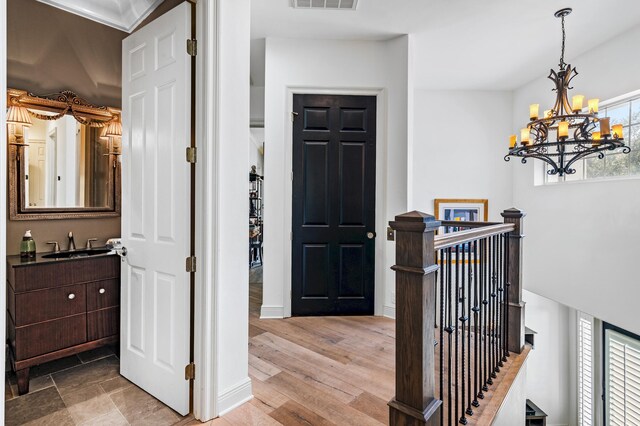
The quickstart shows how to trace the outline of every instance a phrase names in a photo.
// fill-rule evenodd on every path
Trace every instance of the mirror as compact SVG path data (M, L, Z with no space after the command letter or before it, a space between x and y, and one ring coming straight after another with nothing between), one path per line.
M39 97L23 91L10 89L8 102L9 110L7 119L9 136L10 218L14 220L117 216L120 209L119 164L121 128L119 109L93 106L71 92Z

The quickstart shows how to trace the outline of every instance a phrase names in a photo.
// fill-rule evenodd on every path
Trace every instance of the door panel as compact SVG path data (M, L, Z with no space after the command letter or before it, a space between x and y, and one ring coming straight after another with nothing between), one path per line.
M375 229L375 189L376 97L368 96L294 95L294 111L298 114L294 124L293 136L292 315L373 314L374 300L374 271L375 241L366 236Z
M191 59L185 48L187 39L191 38L191 5L183 3L125 39L123 43L123 80L122 239L127 251L122 268L121 351L121 374L184 416L189 412L189 383L184 376L185 366L190 362L190 274L185 271L185 260L190 253L190 167L184 156L185 148L190 145Z

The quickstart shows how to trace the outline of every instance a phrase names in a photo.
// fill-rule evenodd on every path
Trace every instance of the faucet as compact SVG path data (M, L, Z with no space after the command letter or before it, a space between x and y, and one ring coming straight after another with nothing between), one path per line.
M99 240L96 238L89 238L87 240L85 248L88 249L88 250L93 248L92 246L92 242Z
M57 241L51 241L46 243L46 244L53 245L53 252L57 252L56 253L60 251L60 247Z
M69 251L74 250L76 250L76 247L73 235L74 234L70 231L68 235L68 249Z

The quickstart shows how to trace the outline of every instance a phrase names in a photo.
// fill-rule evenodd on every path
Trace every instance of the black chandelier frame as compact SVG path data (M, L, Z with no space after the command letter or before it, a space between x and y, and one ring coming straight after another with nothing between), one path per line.
M577 171L572 167L576 161L592 156L603 159L606 152L618 150L626 155L631 152L630 147L625 145L623 135L601 135L601 139L593 139L593 133L598 125L599 120L597 112L590 111L586 113L579 111L574 112L568 98L568 91L574 88L570 86L572 79L579 74L571 65L564 62L565 33L564 24L564 17L570 13L572 9L568 8L556 12L555 16L562 18L562 29L563 33L562 50L558 72L552 69L548 77L555 84L556 100L549 116L530 120L527 127L530 132L530 141L511 147L504 160L509 162L511 157L520 158L522 163L526 163L529 158L541 160L549 164L548 175L556 175L573 174ZM557 137L557 141L549 140L550 134L558 132L558 124L563 121L567 122L569 131L567 137Z

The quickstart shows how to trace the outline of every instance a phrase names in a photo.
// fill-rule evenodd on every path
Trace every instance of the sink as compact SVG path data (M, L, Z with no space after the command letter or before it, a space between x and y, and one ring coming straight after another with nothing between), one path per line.
M104 248L96 248L92 249L84 249L67 251L63 251L42 255L42 258L46 258L49 259L54 258L58 259L73 258L87 257L97 255L109 253L112 249Z

